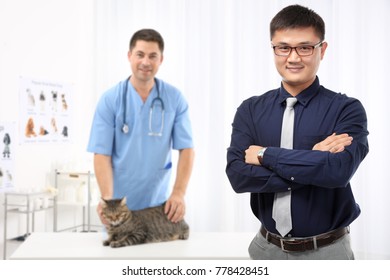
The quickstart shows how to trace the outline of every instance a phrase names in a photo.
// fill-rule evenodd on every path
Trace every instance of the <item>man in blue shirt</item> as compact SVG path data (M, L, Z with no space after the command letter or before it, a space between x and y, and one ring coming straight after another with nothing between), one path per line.
M281 10L270 23L271 42L274 53L275 65L282 78L281 87L261 95L250 98L244 101L237 110L232 126L231 146L228 148L226 173L234 190L239 193L251 192L251 209L263 225L248 248L252 259L354 259L349 237L349 225L360 215L360 207L356 204L349 181L369 151L366 113L361 103L356 99L329 90L321 85L316 74L328 44L324 41L325 33L325 25L321 17L310 9L297 5L292 5ZM280 192L291 192L291 210L292 228L284 237L277 231L272 214L275 196ZM297 101L294 107L293 149L280 148L282 122L287 97L296 97Z
M94 117L87 151L94 153L94 168L101 195L103 199L120 198L126 196L129 209L136 210L157 206L166 202L165 213L172 222L177 222L184 218L185 210L185 204L184 197L192 169L194 153L191 128L188 110L188 105L180 91L171 85L155 77L163 58L164 43L162 37L157 31L150 29L143 29L136 32L131 38L128 58L131 67L132 75L104 93L98 103ZM172 189L169 185L172 169L171 154L172 149L179 150L176 178ZM101 207L99 203L98 212L103 223L107 223L101 216Z

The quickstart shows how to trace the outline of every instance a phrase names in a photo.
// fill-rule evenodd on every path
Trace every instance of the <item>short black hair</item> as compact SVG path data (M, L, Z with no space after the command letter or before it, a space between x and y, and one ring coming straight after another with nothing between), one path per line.
M150 42L156 42L158 45L161 52L162 54L164 50L164 41L160 33L155 30L151 29L141 29L134 33L130 40L129 46L130 52L135 46L137 41L140 40Z
M322 18L315 12L309 8L298 5L292 5L286 7L277 13L270 23L270 33L271 41L276 31L286 29L306 27L313 27L316 33L322 42L325 38L325 24Z

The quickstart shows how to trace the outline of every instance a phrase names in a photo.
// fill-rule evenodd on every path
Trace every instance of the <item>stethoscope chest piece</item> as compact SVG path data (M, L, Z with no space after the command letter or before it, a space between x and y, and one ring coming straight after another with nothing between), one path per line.
M124 124L123 124L122 128L122 132L126 134L129 132L129 127L126 123Z

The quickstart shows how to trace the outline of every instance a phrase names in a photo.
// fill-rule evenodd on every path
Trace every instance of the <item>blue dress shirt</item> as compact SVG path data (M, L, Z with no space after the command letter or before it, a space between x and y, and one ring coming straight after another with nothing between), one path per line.
M245 100L237 110L232 127L231 145L228 149L226 173L234 190L238 193L251 192L251 207L254 214L269 231L277 233L272 215L274 192L292 191L291 202L293 228L289 236L300 237L306 237L319 234L348 225L360 215L360 209L354 198L349 181L369 151L366 111L358 100L329 90L320 85L317 77L313 84L296 96L298 101L294 108L295 113L293 149L280 148L282 119L287 98L292 96L282 87ZM334 132L338 134L346 133L353 137L352 144L341 153L334 153L311 150L315 144L322 141ZM245 150L251 145L257 145L268 147L264 154L262 167L245 163Z

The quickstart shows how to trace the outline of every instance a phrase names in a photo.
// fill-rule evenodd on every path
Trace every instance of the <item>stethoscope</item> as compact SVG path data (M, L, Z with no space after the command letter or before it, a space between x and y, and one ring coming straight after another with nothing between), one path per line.
M164 114L165 112L164 103L160 96L160 91L158 79L154 78L155 86L156 84L157 93L157 97L155 97L152 101L150 108L149 115L149 130L148 135L151 136L157 136L161 137L164 127ZM123 93L123 102L124 106L123 115L123 121L122 132L126 135L129 131L129 127L127 123L126 124L127 104L127 95L128 85L130 77L125 81L125 85ZM160 131L158 132L154 132L152 127L153 111L156 104L160 103L161 109L162 111L161 116L161 120Z

